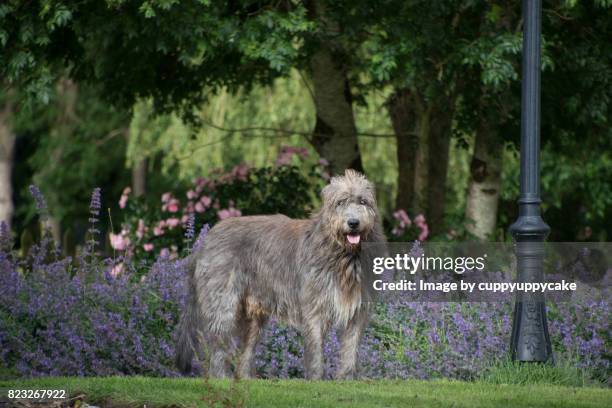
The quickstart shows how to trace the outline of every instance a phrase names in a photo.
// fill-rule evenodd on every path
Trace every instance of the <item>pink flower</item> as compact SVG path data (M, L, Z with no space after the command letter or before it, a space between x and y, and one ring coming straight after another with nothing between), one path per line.
M241 163L233 168L231 172L231 176L235 179L246 181L249 173L249 166L244 163Z
M200 199L200 201L205 208L209 207L211 205L212 201L212 199L208 196L202 196Z
M145 243L143 246L143 248L145 252L149 252L153 250L154 246L154 244L150 243Z
M288 155L280 155L280 153L276 160L275 165L278 167L286 166L290 164L292 156Z
M232 207L231 207L227 209L223 209L218 212L218 217L221 221L222 220L233 217L240 217L241 215L241 211Z
M162 203L167 203L172 198L172 194L169 192L167 192L163 194L161 198Z
M137 228L136 235L138 239L142 239L147 230L145 223L143 219L139 219Z
M162 206L162 211L167 211L173 213L174 213L178 212L179 208L179 204L180 204L178 200L174 198L171 198L170 200L163 205Z
M119 206L122 210L123 209L126 207L128 199L128 197L131 192L131 188L128 186L129 187L125 187L120 198L119 202Z
M429 234L429 229L427 224L423 224L421 227L420 225L421 231L418 238L419 241L423 241L426 240Z
M410 226L411 225L411 221L405 210L401 209L400 209L393 213L394 218L399 221L399 224L400 228L406 228Z
M129 237L125 236L123 230L121 234L116 234L110 233L109 235L111 246L116 250L120 250L120 251L124 250L129 246L130 242Z
M116 277L121 273L123 272L124 268L124 264L122 263L118 263L112 267L110 271L110 275L115 278Z
M153 231L155 236L160 236L164 234L164 232L163 228L165 227L165 223L164 220L162 220L154 227L154 231Z
M420 214L416 216L414 220L415 224L420 227L421 225L425 224L425 218L423 214Z
M119 206L122 210L123 209L126 207L128 199L128 196L126 195L122 195L120 198L119 202Z
M177 227L180 223L180 219L175 217L171 218L169 218L166 220L166 224L170 229Z
M298 147L290 146L281 146L279 153L276 160L275 165L278 167L290 165L294 155L302 159L307 158L309 154L307 149Z
M186 195L189 200L193 200L193 199L197 198L197 193L195 191L191 190L189 190L186 194Z
M162 258L168 258L170 254L168 248L162 248L159 255Z
M195 186L195 191L198 195L199 194L203 191L205 187L209 187L210 189L214 189L214 181L203 178L199 177L201 178L197 178L194 182Z
M205 207L199 200L195 205L195 211L201 213L205 211Z

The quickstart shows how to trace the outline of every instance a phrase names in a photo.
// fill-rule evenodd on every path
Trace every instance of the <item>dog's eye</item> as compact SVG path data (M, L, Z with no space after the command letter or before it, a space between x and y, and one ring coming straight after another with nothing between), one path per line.
M364 205L368 205L367 201L364 199L360 199L359 202L360 204L366 206Z
M340 200L335 204L339 207L343 205L344 205L344 204L346 200Z

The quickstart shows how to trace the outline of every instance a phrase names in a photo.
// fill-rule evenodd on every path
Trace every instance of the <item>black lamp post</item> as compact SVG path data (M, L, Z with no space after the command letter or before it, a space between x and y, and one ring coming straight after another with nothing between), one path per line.
M540 57L541 35L541 0L523 0L523 28L521 124L521 148L520 152L521 164L519 211L518 219L510 228L516 244L518 280L522 282L533 282L542 281L543 272L544 241L550 229L540 216L539 156L540 150ZM551 360L552 352L547 323L545 302L542 294L526 295L517 295L515 303L511 344L512 359L518 361L545 362Z

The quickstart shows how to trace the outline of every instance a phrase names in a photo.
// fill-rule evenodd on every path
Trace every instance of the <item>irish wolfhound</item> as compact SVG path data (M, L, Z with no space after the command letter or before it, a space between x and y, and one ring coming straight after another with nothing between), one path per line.
M353 170L347 170L344 176L334 177L322 192L323 207L307 220L296 220L280 215L231 218L218 223L209 233L202 248L191 255L189 283L190 299L181 321L177 353L177 366L184 371L189 371L194 354L201 348L200 339L205 339L210 376L227 377L231 372L230 362L235 361L235 376L245 378L252 376L254 351L259 335L269 316L273 316L299 329L304 337L306 378L319 380L323 374L323 343L327 330L336 325L341 331L340 365L337 378L353 378L356 372L358 344L367 322L373 295L371 274L362 271L363 242L382 242L384 238L376 204L374 187L364 176ZM232 359L234 348L232 339L238 339L240 348L237 360Z

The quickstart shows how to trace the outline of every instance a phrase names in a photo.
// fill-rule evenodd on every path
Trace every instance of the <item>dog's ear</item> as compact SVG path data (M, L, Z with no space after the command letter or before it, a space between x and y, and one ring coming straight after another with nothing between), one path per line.
M328 184L322 189L321 194L324 203L328 203L331 199L332 200L336 190L337 190L337 185L334 181L335 176L329 184Z

